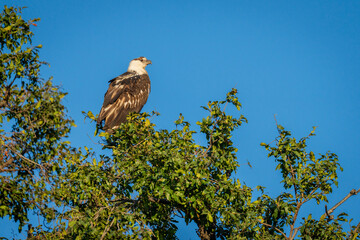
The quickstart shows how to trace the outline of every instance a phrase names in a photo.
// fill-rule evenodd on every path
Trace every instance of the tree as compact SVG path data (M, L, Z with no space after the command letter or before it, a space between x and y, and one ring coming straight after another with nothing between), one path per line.
M32 209L49 221L55 217L55 209L48 205L53 201L50 190L59 170L59 163L64 160L71 149L67 143L61 140L68 135L73 121L68 118L64 107L61 103L61 99L67 94L54 85L50 79L46 81L40 78L40 67L46 63L39 60L39 51L41 45L30 47L33 34L29 26L36 26L37 19L26 21L22 19L21 14L22 9L5 6L0 16L0 102L0 132L1 136L0 143L0 217L7 216L19 223L19 232L28 221L28 213Z
M327 200L328 194L332 192L333 185L337 185L337 171L342 170L336 155L329 152L316 157L314 153L306 149L308 139L314 135L315 128L307 137L298 140L291 137L291 133L278 124L279 135L274 146L261 143L269 152L269 157L274 157L283 176L284 193L274 199L263 193L263 187L258 187L261 191L261 196L253 200L253 190L236 179L231 177L239 165L236 160L236 149L231 140L232 132L248 120L241 115L237 118L226 114L226 108L232 105L239 110L241 106L236 95L236 88L227 94L226 100L210 102L203 108L208 112L208 116L198 123L201 133L205 135L207 143L204 147L196 143L193 136L196 132L190 130L190 124L181 116L176 122L177 129L171 131L155 129L155 125L150 122L148 114L131 115L127 124L122 124L115 134L100 133L106 140L104 147L112 150L112 156L102 156L101 161L85 162L81 164L81 170L72 168L66 175L66 179L71 179L64 188L74 191L64 191L61 197L71 202L73 207L67 214L72 216L67 230L70 237L80 236L87 239L105 238L140 239L175 239L176 227L175 216L183 218L187 224L192 221L198 225L197 232L201 239L293 239L297 236L303 239L343 239L348 237L356 240L358 228L354 226L348 234L343 228L342 223L348 221L344 212L335 217L330 215L336 207L327 212L318 220L312 218L311 214L299 224L297 220L300 208L312 199L319 203ZM90 111L87 115L95 121L95 118ZM79 197L71 201L73 195Z
M177 239L177 218L196 223L198 236L203 240L229 239L359 239L359 224L347 230L343 228L343 223L351 220L343 213L332 215L339 205L332 207L319 219L315 219L310 215L299 223L299 209L312 200L318 204L327 200L333 186L337 186L337 173L341 168L337 156L331 152L317 155L307 149L307 142L314 134L315 129L307 136L298 141L281 126L277 125L279 135L273 145L261 143L269 152L268 156L278 163L276 170L280 170L283 178L284 193L274 198L264 193L264 187L259 186L256 191L233 177L239 165L237 161L237 150L231 139L234 131L247 121L243 114L236 117L227 114L229 107L241 111L241 105L236 95L236 89L232 89L223 101L210 101L203 109L209 113L207 117L198 122L201 131L197 134L181 114L173 130L158 129L150 120L158 113L129 114L127 123L123 124L111 135L97 128L95 135L101 136L104 152L98 159L92 150L85 147L85 151L75 150L63 138L67 136L73 123L65 114L65 109L60 100L65 94L48 81L40 80L38 72L42 63L38 61L38 47L21 50L24 44L30 43L32 34L28 29L33 21L27 23L19 16L21 9L5 7L2 17L1 42L2 73L1 117L12 127L1 125L2 141L0 147L2 155L0 208L2 217L9 216L20 222L20 227L28 224L27 213L33 208L48 221L53 221L54 225L48 229L42 225L28 230L28 239ZM206 143L202 145L193 138L199 134L205 137ZM351 191L345 200L358 193L360 189ZM96 117L89 111L86 116L95 122Z

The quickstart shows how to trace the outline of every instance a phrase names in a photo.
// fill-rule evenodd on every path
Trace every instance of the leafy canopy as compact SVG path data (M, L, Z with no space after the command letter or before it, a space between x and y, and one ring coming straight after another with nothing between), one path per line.
M255 189L241 183L234 175L239 166L237 158L238 150L231 139L235 130L247 122L246 118L236 112L235 116L227 114L229 107L241 111L236 89L232 89L223 101L211 101L202 108L208 115L198 122L198 134L181 114L172 130L159 129L150 121L157 113L129 114L127 123L120 125L113 135L99 129L95 130L104 148L99 157L90 148L74 149L66 139L74 123L66 114L66 110L60 100L67 94L52 83L52 79L45 80L40 77L40 67L46 63L39 61L39 52L41 45L31 46L33 34L30 29L38 19L26 21L21 18L22 9L5 6L0 16L0 59L0 136L0 217L9 218L19 223L19 232L27 225L27 239L177 239L178 219L187 223L194 222L197 226L197 234L203 239L359 239L359 224L354 226L344 212L334 216L334 212L342 202L329 209L318 219L309 214L300 220L299 211L306 204L319 204L328 200L334 186L338 185L338 172L341 168L336 154L329 152L319 155L307 149L307 142L314 134L315 129L306 137L297 140L281 126L277 126L279 135L273 144L260 144L269 152L268 157L277 163L276 169L282 174L283 193L275 197L264 194L264 187L259 186ZM43 221L35 226L29 223L28 215L32 213L38 214ZM96 116L89 111L86 116L95 122ZM196 140L200 134L206 140L202 145ZM360 191L352 190L343 202ZM344 222L350 222L350 230L344 229Z
M68 135L70 128L75 123L66 116L66 112L61 100L66 94L53 84L51 79L47 80L41 79L39 72L41 67L44 63L39 60L39 50L42 45L31 46L33 33L30 28L38 19L27 21L23 20L20 14L23 9L5 6L0 16L0 140L0 217L8 217L19 223L19 232L28 221L28 215L31 210L50 221L55 217L56 210L49 205L54 201L51 192L51 187L61 170L59 166L62 161L67 158L71 149L67 142L61 140Z

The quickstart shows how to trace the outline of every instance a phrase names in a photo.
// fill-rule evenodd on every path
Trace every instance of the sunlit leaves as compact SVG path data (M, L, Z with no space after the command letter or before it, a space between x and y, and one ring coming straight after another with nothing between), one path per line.
M269 152L269 157L274 157L278 164L276 169L281 171L283 178L284 189L294 188L297 195L296 197L302 196L304 200L316 199L318 202L323 200L327 201L326 194L331 193L333 184L337 185L337 171L341 168L338 161L337 155L329 152L325 154L321 154L317 159L312 151L307 152L306 149L307 145L306 141L312 136L314 136L315 127L308 136L303 138L298 141L294 138L291 138L291 133L279 125L278 128L279 132L279 136L277 139L276 146L272 147L264 143L260 144L265 147Z
M336 217L322 217L318 220L310 216L299 223L298 214L302 205L314 200L318 203L326 201L334 185L337 186L338 171L342 170L337 156L333 153L317 154L307 149L307 142L314 133L315 127L307 137L296 140L283 126L277 125L279 134L274 144L260 144L269 151L268 156L277 162L276 170L281 172L284 192L275 197L268 195L262 186L252 188L240 182L244 179L234 179L234 173L239 166L237 159L238 150L232 142L233 132L248 120L237 112L241 109L236 89L232 89L223 101L211 101L201 108L207 112L207 116L197 123L201 131L196 133L181 113L172 130L160 129L151 121L158 113L129 114L127 123L122 124L110 134L97 127L94 135L101 138L104 151L99 157L88 146L78 149L70 148L70 141L64 141L74 123L67 116L61 101L67 94L50 80L45 81L39 77L41 62L38 55L41 45L31 46L31 28L36 20L24 21L20 15L22 9L5 7L0 16L0 85L0 184L0 217L7 217L20 223L20 230L28 221L28 214L33 211L49 223L28 228L28 238L45 239L176 239L177 219L183 219L186 223L195 222L201 239L293 239L297 236L303 239L343 239L346 235L342 225L348 219L342 213ZM358 238L358 228L352 226L350 239ZM84 116L94 122L98 118L89 110ZM204 136L205 144L197 140Z
M42 45L30 46L33 34L30 29L30 25L39 20L24 21L20 15L22 9L5 6L0 16L0 85L0 116L1 122L0 161L0 217L7 216L19 223L19 231L28 222L28 214L32 211L43 217L48 222L56 218L56 209L50 203L54 200L51 193L53 184L61 170L59 165L63 159L70 155L71 149L68 142L62 142L62 138L67 136L74 122L67 118L65 109L60 101L66 95L58 86L54 86L51 79L45 81L39 77L40 66L44 64L39 59L39 50ZM29 232L33 235L35 230L30 228ZM41 229L40 225L37 230Z
M304 222L300 230L300 237L307 240L318 239L331 240L342 239L346 239L347 233L343 229L343 224L347 222L346 218L347 214L339 214L333 221L328 221L324 219L318 220L313 219L311 214L305 219L303 219ZM355 237L354 239L359 239Z
M252 199L253 190L230 177L239 165L235 158L237 150L233 145L231 138L233 131L247 120L241 115L236 118L226 114L225 109L231 105L240 108L234 89L227 96L227 100L210 102L203 109L209 113L202 121L197 123L200 127L200 133L204 134L208 142L204 146L195 142L194 138L197 134L181 114L175 122L175 130L159 130L150 120L154 114L130 114L126 123L120 125L113 134L100 132L99 136L104 137L105 142L103 147L112 151L112 156L104 156L99 160L85 161L71 169L64 175L68 182L64 187L72 191L63 191L63 197L73 208L67 213L75 222L68 230L68 236L80 236L95 240L100 235L139 239L156 236L160 239L174 239L177 230L175 216L183 218L186 223L194 222L198 227L198 233L203 237L208 234L224 239L282 239L286 236L292 237L297 234L293 229L288 234L285 230L295 225L299 210L303 204L314 198L318 202L327 200L327 194L332 191L332 185L337 183L337 170L341 169L336 155L331 153L318 156L306 149L308 138L314 135L314 131L299 141L291 137L291 133L279 125L279 135L274 146L261 143L270 152L268 157L274 157L278 164L276 168L283 174L283 184L287 191L274 198L264 193L264 187L257 187L261 194L258 198ZM85 115L94 121L96 117L90 112ZM338 228L339 236L344 234L342 228ZM88 155L81 158L88 159L91 154L86 148ZM320 222L315 222L320 226L330 229ZM329 225L338 226L335 222ZM119 233L119 228L125 231Z
M112 150L113 156L101 158L101 168L95 158L91 164L85 162L77 168L71 170L65 175L69 183L64 187L72 191L63 193L63 198L73 205L74 209L70 211L72 218L83 220L71 226L73 234L79 234L79 228L85 229L82 234L88 238L97 238L94 228L99 232L107 231L106 236L111 235L113 231L117 231L115 225L106 230L110 220L101 225L100 219L94 219L103 209L108 208L107 219L116 219L116 224L123 229L132 229L137 226L137 232L143 237L149 234L159 236L164 239L173 238L176 231L175 216L179 214L188 223L193 221L206 232L221 232L222 238L234 234L234 221L240 223L239 219L245 218L238 213L251 198L251 190L245 186L241 186L239 182L230 179L231 173L235 171L238 166L235 153L237 150L230 139L232 131L239 127L246 119L242 116L235 118L225 113L225 109L228 104L234 105L236 109L240 109L240 104L237 99L235 88L227 96L226 101L215 101L208 104L209 116L199 123L201 130L209 140L208 145L202 146L196 143L194 139L195 131L191 130L191 124L185 121L181 114L175 122L176 129L170 131L166 130L158 130L149 119L158 113L129 114L127 123L120 125L113 134L100 132L100 136L105 137L106 141L104 147ZM81 223L90 222L92 226L92 233ZM86 116L93 120L97 118L89 111ZM72 196L84 196L82 200ZM79 200L85 201L79 205Z
M284 225L292 226L289 237L294 237L296 233L293 228L301 206L314 198L317 204L323 201L327 202L328 198L328 194L332 192L333 185L337 186L338 182L338 177L337 172L342 169L339 164L338 158L336 154L329 152L317 155L313 152L307 150L307 142L311 136L315 136L315 126L307 137L302 138L298 141L292 137L291 133L279 124L278 129L279 135L274 146L264 143L260 144L269 151L268 157L273 157L278 164L275 170L280 170L283 178L282 182L285 189L291 190L293 194L284 195L277 197L287 201L270 204L264 201L268 213L264 212L266 217L272 226L278 226L277 222L272 222L281 220L283 224L278 227L282 230ZM338 219L326 221L322 218L318 220L311 219L311 215L304 222L300 229L301 235L305 239L340 239L346 235L339 221L348 221L339 214Z

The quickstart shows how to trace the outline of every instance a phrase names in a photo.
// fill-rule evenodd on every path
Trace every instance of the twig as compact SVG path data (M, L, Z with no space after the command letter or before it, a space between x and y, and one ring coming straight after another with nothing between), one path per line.
M278 127L278 123L276 118L276 114L274 114L274 119L277 127Z

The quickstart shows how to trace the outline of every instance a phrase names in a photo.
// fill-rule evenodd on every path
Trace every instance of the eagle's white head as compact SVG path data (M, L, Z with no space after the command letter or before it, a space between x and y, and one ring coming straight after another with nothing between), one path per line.
M145 70L146 66L152 63L151 61L144 57L138 57L140 58L133 59L130 63L128 68L128 72L135 72L140 75L143 74L147 74L147 71Z

